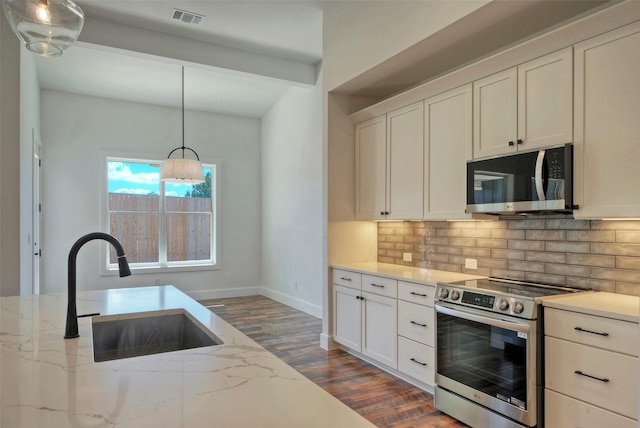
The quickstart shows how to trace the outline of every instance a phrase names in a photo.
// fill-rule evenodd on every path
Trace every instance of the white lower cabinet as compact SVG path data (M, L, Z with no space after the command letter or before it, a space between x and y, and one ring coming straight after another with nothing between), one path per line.
M397 311L397 301L392 298L377 295L370 293L362 292L362 354L372 358L392 368L397 368L397 327L396 323Z
M408 375L428 385L433 385L435 377L435 359L434 348L406 338L399 335L398 340L398 370L403 373Z
M333 298L334 302L334 341L375 360L393 369L397 369L397 299L385 295L376 294L362 290L360 274L342 275L336 275L334 270ZM365 285L386 294L396 295L397 291L397 281L386 278L364 275ZM336 277L349 278L348 286L336 285Z
M617 414L612 412L555 392L548 389L545 392L545 428L637 428L637 421Z
M581 428L624 427L636 427L638 416L638 348L637 323L551 308L545 308L545 428L577 427Z
M414 379L427 386L433 386L435 374L434 338L435 332L435 319L433 305L435 286L408 282L378 275L361 274L334 268L332 277L333 281L333 321L334 341L373 360Z

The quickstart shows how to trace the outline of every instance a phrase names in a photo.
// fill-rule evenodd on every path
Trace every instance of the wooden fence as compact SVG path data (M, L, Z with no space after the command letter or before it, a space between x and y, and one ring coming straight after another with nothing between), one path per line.
M109 193L109 209L118 213L110 213L110 233L120 241L124 248L129 263L150 263L159 261L159 235L160 221L159 206L160 200L158 195L140 195ZM166 197L167 261L209 260L211 256L211 220L211 198ZM112 249L110 259L112 263L116 263L116 255Z

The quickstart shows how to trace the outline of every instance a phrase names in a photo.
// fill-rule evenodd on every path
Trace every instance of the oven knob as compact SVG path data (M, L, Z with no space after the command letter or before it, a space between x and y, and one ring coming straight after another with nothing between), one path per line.
M498 308L502 311L506 311L508 308L509 310L509 301L506 299L500 299L500 300L498 303Z
M460 296L460 293L456 290L452 290L451 293L451 300L454 301L458 300Z
M442 288L440 291L440 298L442 299L446 299L449 295L449 290L445 288Z
M524 308L524 303L520 301L516 301L514 304L513 311L514 313L519 314L523 312Z

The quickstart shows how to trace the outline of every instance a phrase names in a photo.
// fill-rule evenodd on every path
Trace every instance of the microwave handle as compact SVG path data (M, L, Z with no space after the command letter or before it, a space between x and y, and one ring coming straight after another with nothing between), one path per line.
M545 154L546 154L545 150L540 150L537 157L536 161L535 170L535 186L539 202L545 200L545 194L543 180L543 170Z

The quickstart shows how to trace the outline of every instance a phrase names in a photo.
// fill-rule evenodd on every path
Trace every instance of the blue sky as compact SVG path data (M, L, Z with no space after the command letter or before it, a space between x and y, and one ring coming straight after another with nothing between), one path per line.
M154 192L159 194L160 184L159 178L160 164L108 161L108 192L113 193L140 194L145 195ZM187 191L191 190L192 184L169 183L165 183L167 196L184 196Z

